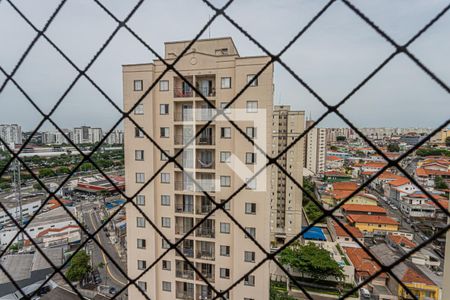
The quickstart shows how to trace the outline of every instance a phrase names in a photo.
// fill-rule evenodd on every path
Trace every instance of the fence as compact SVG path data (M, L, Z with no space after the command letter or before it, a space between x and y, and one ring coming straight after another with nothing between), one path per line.
M295 36L279 53L272 53L227 14L227 9L233 1L229 1L222 7L217 7L207 0L202 1L215 13L175 60L173 63L168 63L126 23L140 8L144 0L140 0L122 21L98 0L92 1L118 25L85 67L80 67L46 35L46 31L67 1L61 1L41 30L33 23L30 17L22 11L10 0L2 0L1 5L9 5L36 34L11 72L7 72L0 65L0 71L6 78L1 85L0 94L8 84L14 85L43 118L18 151L13 151L5 141L0 141L11 155L11 159L0 172L0 176L6 172L14 160L18 160L23 166L48 194L47 199L30 219L28 225L51 198L55 198L89 238L78 245L77 253L91 238L127 279L127 283L112 299L116 298L132 284L140 290L144 298L150 299L137 283L138 278L130 278L94 236L103 229L120 210L116 210L95 232L88 232L73 214L63 204L57 193L83 162L90 162L126 200L122 207L127 204L132 205L142 214L155 232L165 240L170 246L162 256L146 267L145 273L155 266L168 251L176 251L213 292L215 299L226 299L228 292L264 263L272 261L281 268L307 299L313 299L306 289L291 276L284 266L279 263L276 256L309 229L325 218L332 218L380 266L379 270L365 280L339 297L344 299L384 272L395 278L412 299L418 298L392 270L396 266L446 232L450 225L445 226L428 239L390 265L383 265L333 214L352 197L369 185L373 180L388 168L395 167L430 199L449 217L449 212L400 165L401 161L416 150L435 134L449 125L450 120L447 120L412 148L395 159L389 158L345 116L339 110L353 95L365 85L397 55L404 54L440 87L448 94L450 90L449 86L408 50L409 46L417 40L449 10L450 3L422 28L405 44L399 44L378 26L354 4L347 0L340 1L395 49L387 58L335 105L330 105L309 85L283 61L282 55L307 32L312 25L339 0L330 0ZM160 229L133 200L137 194L152 182L166 165L173 164L182 169L184 168L176 159L183 151L171 155L165 152L144 129L143 134L152 144L169 158L161 168L131 197L126 195L105 173L92 158L93 154L120 123L126 120L139 127L131 113L167 72L173 72L189 85L191 93L198 95L211 107L215 107L211 101L177 70L176 65L179 60L219 16L223 17L268 56L270 60L255 76L255 81L270 64L279 63L298 82L318 100L327 110L315 123L299 136L280 153L275 158L265 153L268 163L249 180L253 179L266 168L273 165L277 167L322 210L323 215L274 252L267 252L252 235L248 233L224 207L236 195L246 187L245 183L222 202L216 202L207 191L202 192L215 206L180 239L173 243L162 233ZM311 130L330 114L335 114L351 128L379 155L387 162L385 166L336 206L331 209L326 209L313 197L276 161ZM265 259L259 262L243 276L237 280L225 290L218 290L188 258L180 246L184 239L195 231L200 232L204 221L217 210L223 211L261 251L265 252ZM89 76L87 72L108 46L120 30L127 31L150 52L166 65L166 69L143 94L130 110L124 111L116 105L104 90ZM52 119L52 115L75 85L83 77L122 115L103 139L94 148L92 153L85 154ZM24 89L15 79L15 75L39 39L45 39L78 74L60 97L50 112L46 113L37 105L32 95L27 94ZM82 159L56 190L50 190L25 162L19 156L30 142L32 136L40 129L44 122L50 122L80 153ZM28 237L37 250L55 270L53 275L59 274L81 299L81 294L77 289L66 277L62 270L69 264L70 258L60 266L55 266L25 230L27 225L19 224L0 201L0 206L19 230L16 237L22 234ZM191 140L193 141L220 115L229 121L232 126L253 145L254 141L221 110L217 110L212 114L211 118ZM243 89L236 94L223 109L230 108L253 82L248 82ZM25 294L4 267L0 265L1 269L18 290ZM12 242L0 253L0 257L4 255ZM201 185L192 178L194 184L201 190ZM42 284L43 287L52 277L48 277ZM25 297L30 300L35 294Z

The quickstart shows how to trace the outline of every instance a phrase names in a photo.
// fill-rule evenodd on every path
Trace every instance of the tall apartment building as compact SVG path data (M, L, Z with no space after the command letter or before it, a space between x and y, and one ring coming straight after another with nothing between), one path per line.
M271 169L271 236L271 240L275 246L284 243L300 232L302 224L302 192L275 164ZM273 131L272 136L272 156L279 154L303 132L305 119L304 111L292 111L288 105L280 105L274 107L272 122ZM303 180L304 140L303 138L281 156L278 162L287 172L301 184Z
M42 132L42 143L45 144L53 144L60 145L65 143L67 144L68 142L61 132L57 131L53 132L49 131L45 132ZM71 130L66 129L62 129L63 132L70 138L72 134Z
M119 130L116 129L109 134L105 141L106 144L114 145L115 144L123 144L124 135L123 131Z
M5 143L9 145L12 144L22 144L22 133L21 126L20 126L16 124L0 124L0 137Z
M305 154L304 167L316 174L324 173L325 169L326 145L326 129L314 127L308 133L305 140ZM315 122L309 119L306 123L306 129L310 128L313 124Z
M222 118L211 123L177 159L184 167L186 173L171 163L134 200L171 241L175 242L202 220L214 206L192 181L189 174L219 203L227 198L247 180L238 170L256 168L255 163L264 162L265 158L236 130ZM254 76L270 59L265 56L241 57L231 38L198 40L177 63L175 67L206 97L217 107L223 107L249 82L253 82L226 113L230 115L239 114L242 119L233 119L248 135L256 140L265 136L266 144L261 146L269 148L272 130L270 121L273 107L273 65L268 66L256 81ZM132 116L142 127L137 129L130 121L125 122L125 168L127 193L132 196L165 162L166 158L142 133L142 128L165 150L171 155L180 150L211 117L213 110L180 78L172 71L168 71L135 109ZM217 290L224 290L247 273L264 255L242 231L221 211L216 211L180 244L180 249ZM177 252L169 251L162 260L138 280L138 285L144 289L151 299L213 299L212 291L183 259ZM225 209L266 249L270 250L270 204L269 193L264 189L270 185L267 178L257 177L255 190L252 182L235 196ZM127 220L128 273L134 279L167 250L168 245L135 208L128 206ZM124 109L129 110L165 69L165 65L158 59L152 63L123 66ZM267 262L232 289L229 294L229 299L269 299L269 267ZM179 55L190 41L165 43L165 58L169 64ZM143 299L142 295L134 286L129 291L129 299ZM254 126L261 118L268 129Z
M103 137L103 133L101 128L94 128L87 126L83 126L75 128L74 127L73 134L73 139L75 144L90 144L99 142Z

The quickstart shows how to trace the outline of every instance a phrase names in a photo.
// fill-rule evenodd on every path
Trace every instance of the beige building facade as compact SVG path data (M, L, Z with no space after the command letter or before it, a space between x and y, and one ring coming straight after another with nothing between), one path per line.
M317 175L323 173L325 170L326 144L326 128L319 128L315 127L310 130L306 136L305 143L305 160L304 167L310 171ZM314 121L308 120L305 127L307 129L314 124Z
M218 291L224 291L238 280L266 256L223 211L216 211L204 221L205 217L215 206L202 191L206 191L216 203L221 203L244 184L259 164L265 165L265 157L227 121L223 117L215 119L198 137L194 137L216 112L185 82L172 71L167 72L159 81L155 82L165 69L165 65L156 59L153 63L123 66L124 109L128 111L154 82L154 87L132 113L133 118L169 155L173 155L185 147L185 151L176 158L185 171L170 162L135 199L137 204L171 242L175 243L201 221L201 226L187 236L179 246L180 250L196 268ZM266 56L240 57L231 38L198 40L176 64L175 68L217 108L224 107L250 81L250 86L225 113L241 128L263 148L270 149L272 129L270 124L273 106L273 66L269 65L255 81L254 77L269 60ZM151 299L213 299L214 292L175 250L171 250L136 282ZM263 174L232 198L225 208L266 250L270 250L270 197L266 189L269 185L268 177ZM168 159L129 121L125 121L125 158L126 190L128 195L134 195ZM167 250L169 246L133 206L127 205L127 222L128 272L131 278L136 278ZM265 263L239 283L229 293L229 299L269 299L269 265ZM165 43L165 59L171 64L188 45L189 41ZM141 293L134 287L129 287L129 299L144 299ZM262 121L267 128L254 125Z
M444 278L443 283L444 281L443 288L443 298L441 299L450 299L450 230L448 230L446 236L446 247L444 265ZM450 223L450 220L447 221Z
M286 176L276 165L272 166L270 175L271 181L271 240L273 246L284 244L301 231L302 221L302 192L289 177ZM292 111L289 105L278 105L274 107L272 122L273 131L272 138L272 156L278 155L304 131L304 126L305 118L304 111ZM304 144L304 139L303 138L278 159L278 163L299 183L302 184L303 178Z

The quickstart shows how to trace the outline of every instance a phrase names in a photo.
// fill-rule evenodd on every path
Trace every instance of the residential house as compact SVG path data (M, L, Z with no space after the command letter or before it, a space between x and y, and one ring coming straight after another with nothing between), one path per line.
M348 215L347 219L350 224L360 230L365 234L371 235L374 234L384 234L388 232L395 231L399 230L399 222L394 219L390 217L384 216L362 215Z

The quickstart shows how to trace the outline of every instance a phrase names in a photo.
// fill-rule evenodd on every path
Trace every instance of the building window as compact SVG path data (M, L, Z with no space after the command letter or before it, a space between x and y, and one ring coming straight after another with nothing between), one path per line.
M226 279L228 279L230 276L230 270L227 268L220 268L220 277Z
M220 186L223 187L230 187L231 185L231 177L229 176L220 176Z
M247 101L246 104L246 112L251 113L256 113L258 110L258 101Z
M143 173L136 173L135 175L136 183L144 183L145 181L145 174Z
M247 151L245 158L246 165L247 164L255 164L256 162L256 153L248 152Z
M160 104L160 115L165 115L169 114L169 104Z
M161 173L161 183L170 183L170 173Z
M230 210L230 205L231 201L229 201L225 203L223 207L225 210ZM225 199L221 199L221 203L225 202L227 200Z
M168 91L169 89L169 81L167 80L161 80L159 83L159 87L160 91Z
M135 127L135 137L139 138L143 138L144 136L144 134L141 128L137 127Z
M137 239L137 248L140 249L145 249L146 247L146 240L144 239Z
M224 89L230 89L231 87L231 77L222 77L221 80L221 88Z
M245 203L245 213L248 214L256 214L256 203Z
M167 260L162 260L162 269L165 270L170 271L171 269L171 262Z
M247 262L255 262L255 252L251 251L245 251L244 254L244 261Z
M245 229L249 235L256 239L256 228L252 227L245 227ZM246 238L248 237L246 234Z
M143 281L138 281L137 284L140 289L145 292L147 292L147 282Z
M134 88L134 91L142 91L143 89L143 80L134 80L133 84Z
M168 138L169 136L169 127L161 127L160 130L160 137L163 138Z
M137 262L138 270L145 270L146 268L146 261L144 260L138 260Z
M144 107L143 103L139 103L135 108L134 110L134 114L137 115L143 115L144 113Z
M253 139L256 138L256 128L254 127L246 127L246 135L251 138Z
M224 245L220 245L220 255L223 256L229 257L230 255L230 246Z
M231 112L230 109L231 108L226 108L225 110L225 108L228 104L228 102L221 102L220 105L220 109L221 107L222 111L223 109L225 114L229 114Z
M220 154L220 162L223 163L227 163L231 161L231 152L227 151L221 151Z
M247 76L247 83L250 83L251 82L250 86L258 86L258 79L255 74L250 74L248 75Z
M141 206L145 205L145 195L137 195L136 198L136 204Z
M171 282L166 281L162 281L162 290L165 291L170 292L171 290Z
M140 228L145 228L145 218L141 217L137 217L136 220L136 226Z
M249 286L255 286L255 276L253 275L249 275L244 278L244 285Z
M143 161L144 159L144 150L135 150L135 160L138 161Z
M168 156L166 156L170 154L169 150L164 150L167 154L167 155L162 152L160 152L160 160L162 161L166 161L170 158Z
M170 217L162 217L161 220L161 226L165 228L170 228L170 222L171 224L170 220L171 221Z
M231 138L231 128L229 127L221 127L221 138L225 138L227 139Z
M230 232L230 223L222 223L221 221L220 226L220 232L225 234L229 234Z
M161 195L161 205L164 206L170 206L170 195Z
M164 239L162 237L162 249L168 249L170 248L170 244Z

